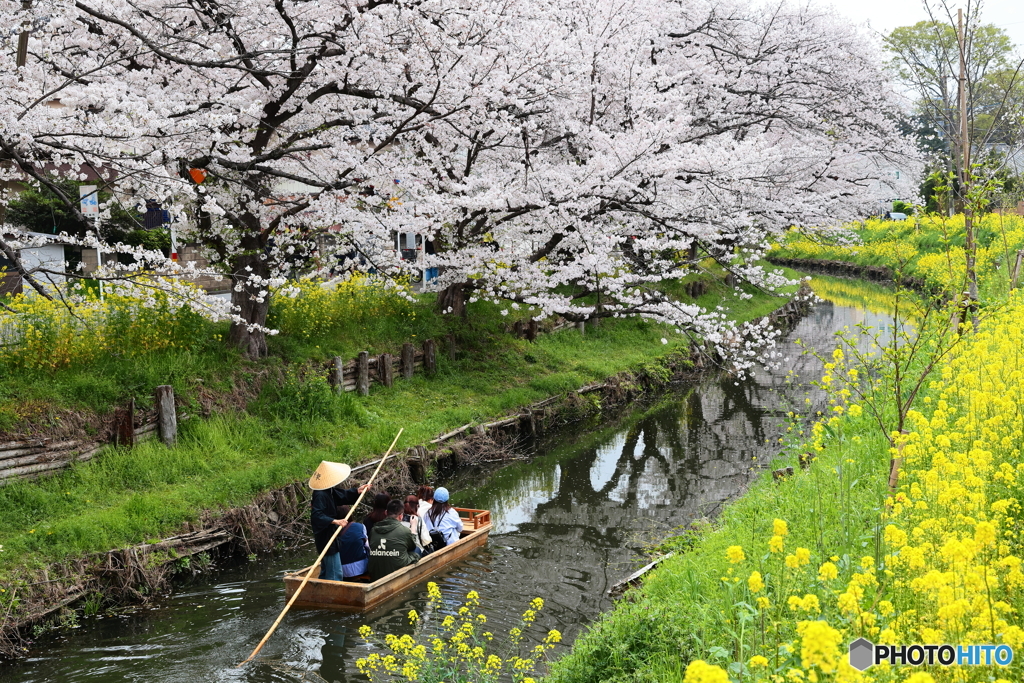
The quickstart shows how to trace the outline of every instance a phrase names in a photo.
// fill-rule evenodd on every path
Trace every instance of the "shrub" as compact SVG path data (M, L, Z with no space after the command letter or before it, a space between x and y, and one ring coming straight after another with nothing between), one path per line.
M349 394L336 395L323 373L310 372L308 368L289 368L280 384L269 386L263 392L257 410L280 419L299 423L320 420L334 422L345 418L354 417L359 409L356 400Z
M374 324L390 318L415 317L414 307L407 288L368 276L355 274L339 281L304 280L281 289L275 295L270 313L269 325L286 335L308 340L334 335L353 333L370 324Z
M170 348L194 348L208 337L208 321L186 305L180 305L163 291L151 290L142 294L111 288L103 301L89 291L50 301L34 293L13 297L6 304L10 310L0 310L0 341L4 349L0 364L15 368L54 370L95 361L105 356L135 357Z

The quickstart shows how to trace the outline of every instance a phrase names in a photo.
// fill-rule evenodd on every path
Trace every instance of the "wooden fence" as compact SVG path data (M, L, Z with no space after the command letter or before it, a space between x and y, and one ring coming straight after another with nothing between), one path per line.
M178 420L185 420L188 416L177 414L173 390L170 386L156 387L154 399L155 409L144 414L137 413L133 399L126 407L115 409L109 434L105 439L79 440L37 439L0 443L0 487L17 480L52 474L73 464L90 460L105 446L112 444L129 448L139 441L159 435L168 446L176 441ZM419 348L406 342L398 356L386 353L372 356L366 351L347 361L335 356L328 372L329 379L336 392L358 391L359 395L368 395L372 383L392 387L396 377L411 379L416 372L436 373L438 345L434 340L425 340ZM445 352L452 361L458 355L455 337L450 335L441 342ZM524 325L525 335L532 340L537 335L537 325Z
M458 353L457 345L454 335L448 335L441 342L443 348L439 349L439 343L432 339L424 340L419 348L409 341L404 344L399 354L385 353L373 356L364 351L355 358L346 360L335 356L328 369L328 378L337 393L356 391L360 395L368 395L372 383L391 388L396 378L409 380L418 372L425 372L429 377L437 372L437 355L440 350L451 360L456 360ZM542 331L539 321L531 320L513 322L506 330L515 336L534 341ZM542 332L551 333L574 325L583 334L584 323L575 323L559 318L555 323L546 327Z
M158 436L167 444L173 444L176 439L178 421L188 419L187 415L177 413L174 403L173 389L169 386L161 386L156 389L156 410L142 415L136 413L133 401L125 408L115 410L110 438L103 440L71 440L37 439L0 443L0 487L19 479L33 478L54 473L75 463L91 460L101 449L111 443L130 447L139 441Z
M399 355L386 353L372 356L367 352L360 352L356 358L346 361L340 357L335 357L329 371L329 381L338 393L356 391L361 395L368 395L371 382L388 387L393 386L395 377L399 376L405 379L411 379L417 370L432 376L437 371L437 350L435 341L429 339L422 342L422 348L418 349L411 343L405 343ZM454 361L457 351L454 336L449 336L446 340L447 352L450 358Z

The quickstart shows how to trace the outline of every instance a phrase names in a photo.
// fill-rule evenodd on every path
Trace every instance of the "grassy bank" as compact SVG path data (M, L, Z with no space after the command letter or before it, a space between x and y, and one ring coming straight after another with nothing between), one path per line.
M170 449L152 440L128 451L111 448L92 461L47 479L16 483L0 489L0 546L0 581L8 588L26 579L25 570L68 558L166 536L207 510L246 504L261 492L306 477L322 458L353 463L384 451L400 426L406 428L399 447L420 443L463 423L501 414L538 399L651 362L658 357L685 348L685 340L657 325L638 320L605 321L582 337L574 329L542 336L533 344L500 332L503 318L498 311L481 306L470 311L469 328L458 331L463 342L461 359L452 362L440 357L437 377L398 381L391 390L376 386L369 397L334 396L318 368L321 359L359 347L359 329L342 339L337 327L325 326L318 336L276 340L278 355L259 366L243 364L230 376L213 376L219 366L209 359L225 351L164 351L163 361L137 362L150 374L163 363L175 368L186 396L212 390L210 385L244 382L245 373L277 372L245 410L230 410L182 423L179 445ZM399 304L402 319L376 322L378 352L409 339L412 334L436 333L437 320L423 301ZM767 314L785 302L782 298L760 296L736 304L731 314L742 321ZM55 383L68 382L63 371L51 375ZM39 368L23 376L45 379ZM87 367L76 372L94 378Z
M679 551L574 644L572 652L554 664L549 681L560 683L603 681L684 681L688 683L839 681L865 681L922 683L976 681L1007 683L1024 679L1020 654L1024 641L1024 541L1021 537L1024 417L1018 402L1024 390L1024 299L1017 292L1008 296L995 275L983 283L990 304L977 332L920 327L928 336L913 359L905 344L885 358L906 361L900 372L913 376L926 370L930 354L949 339L959 339L925 382L906 414L906 435L879 427L876 410L888 427L895 423L896 402L877 387L893 387L893 369L882 364L870 375L855 363L849 348L825 360L821 381L832 397L830 413L816 417L803 436L795 423L794 437L771 467L793 466L793 477L774 482L768 471L708 529L667 540L662 549ZM848 664L848 644L861 637L878 644L993 644L1014 647L1018 655L1009 666L877 665L861 673ZM850 295L870 307L883 307L892 294ZM889 490L890 458L903 457L895 490ZM824 256L857 262L859 246ZM898 267L907 262L897 255L871 264ZM804 452L817 456L806 471L797 462Z
M242 407L257 396L266 376L279 376L284 366L326 364L333 355L349 358L366 349L373 353L396 352L404 342L455 333L472 340L474 331L492 332L498 323L493 307L478 306L469 322L437 315L430 295L407 299L398 289L384 287L366 279L356 279L328 291L315 284L305 285L297 298L276 297L268 323L281 332L269 338L269 357L252 362L224 343L227 323L213 323L159 294L148 297L109 291L103 304L94 298L77 303L72 316L63 304L32 296L8 303L15 313L0 310L3 352L0 356L0 440L26 435L88 435L102 432L110 412L133 398L142 409L151 405L153 386L170 383L190 413L205 407Z
M929 289L951 293L961 292L966 284L966 276L964 216L922 215L899 221L873 219L849 225L843 230L815 231L792 230L773 249L772 254L783 258L844 261L862 266L884 266L905 277L919 278ZM1024 249L1024 218L1012 215L989 214L976 219L977 271L980 282L980 297L983 302L1001 301L1007 294L1018 250Z

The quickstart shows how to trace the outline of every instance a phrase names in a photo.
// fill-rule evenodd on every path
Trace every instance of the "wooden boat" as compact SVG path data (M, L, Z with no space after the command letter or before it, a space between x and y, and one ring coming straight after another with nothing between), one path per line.
M295 603L295 607L330 609L355 612L366 611L437 573L449 565L462 559L485 544L492 527L490 511L461 508L454 508L459 514L464 526L460 540L426 556L418 562L371 583L361 583L346 581L327 581L318 579L319 568L306 584ZM309 567L285 575L285 600L290 599L301 583Z

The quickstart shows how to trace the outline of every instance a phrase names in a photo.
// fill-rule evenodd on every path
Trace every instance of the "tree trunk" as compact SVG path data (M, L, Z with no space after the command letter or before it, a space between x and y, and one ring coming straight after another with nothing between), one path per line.
M269 275L269 270L265 262L259 258L261 249L248 249L243 253L233 257L232 281L234 286L232 293L232 303L236 308L236 312L246 323L233 322L230 328L228 339L229 343L241 349L251 359L265 357L268 353L265 329L269 309L270 297L269 292L259 296L260 292L267 289L266 285L249 283L248 278L250 274L266 279ZM256 324L259 328L249 329Z
M977 332L979 327L978 308L979 293L978 288L978 281L976 269L977 248L975 236L973 209L968 206L965 212L965 260L969 305L969 311L974 331Z
M439 292L436 305L437 310L442 313L448 313L462 317L466 317L466 300L465 283L456 283L449 286Z

